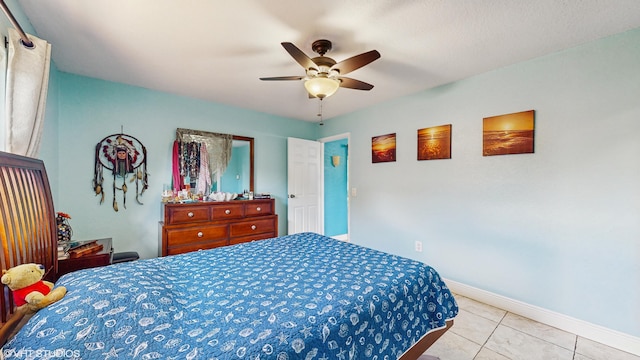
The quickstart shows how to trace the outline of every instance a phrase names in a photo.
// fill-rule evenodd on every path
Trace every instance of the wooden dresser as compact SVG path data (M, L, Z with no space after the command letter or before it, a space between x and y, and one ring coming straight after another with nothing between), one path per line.
M163 219L160 223L159 248L159 256L173 255L203 249L207 249L269 238L277 236L278 228L278 217L275 213L275 199L260 199L258 200L238 200L223 202L201 202L185 204L168 203L163 205Z

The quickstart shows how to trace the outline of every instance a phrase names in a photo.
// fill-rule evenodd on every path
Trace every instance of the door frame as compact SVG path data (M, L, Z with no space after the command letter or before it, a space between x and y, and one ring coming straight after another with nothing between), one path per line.
M351 137L349 132L318 139L317 141L321 143L322 156L324 159L324 143L343 139L347 139L347 158L346 160L347 176L347 239L339 238L339 239L350 243L350 210L351 206L350 177L351 179L350 172L351 151L350 147ZM322 219L324 220L324 214L325 209L324 198L325 193L324 180L324 167L323 165L321 170L320 189L321 195L320 199L322 212ZM322 224L324 230L324 222Z

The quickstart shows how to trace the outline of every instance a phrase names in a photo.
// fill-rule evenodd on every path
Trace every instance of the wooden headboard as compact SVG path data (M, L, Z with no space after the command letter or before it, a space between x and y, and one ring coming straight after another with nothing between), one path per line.
M53 203L47 175L43 162L40 160L3 152L0 152L0 268L4 270L25 263L37 263L45 266L45 279L53 282L56 276L57 268L57 228ZM14 310L13 300L10 290L0 283L0 325L6 324Z

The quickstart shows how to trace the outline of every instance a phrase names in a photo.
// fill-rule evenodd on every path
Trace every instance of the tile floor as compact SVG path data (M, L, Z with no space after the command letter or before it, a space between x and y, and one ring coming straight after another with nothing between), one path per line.
M636 356L575 335L473 300L460 295L456 295L460 310L453 327L436 342L419 360L432 359L428 356L435 356L443 360L565 360L640 360L640 356Z

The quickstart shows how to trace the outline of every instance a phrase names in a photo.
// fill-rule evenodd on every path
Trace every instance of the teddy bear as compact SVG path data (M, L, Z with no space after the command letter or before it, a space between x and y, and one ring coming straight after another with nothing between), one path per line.
M43 265L31 263L26 263L3 271L1 282L12 290L15 305L21 312L32 313L53 303L63 298L66 293L66 288L61 286L54 289L54 284L48 281L42 280L45 270Z

